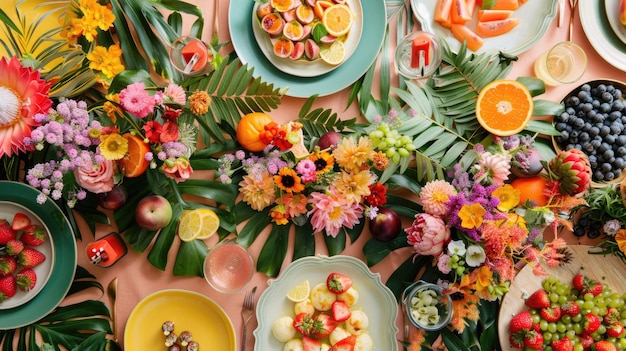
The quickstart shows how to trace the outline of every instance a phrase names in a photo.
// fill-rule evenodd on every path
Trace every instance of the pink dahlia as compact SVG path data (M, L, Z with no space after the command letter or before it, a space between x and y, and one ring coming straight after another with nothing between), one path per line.
M430 214L438 216L443 216L448 210L446 203L449 199L449 198L457 193L456 189L449 183L443 180L433 180L435 181L428 182L422 189L419 195L424 211Z
M32 149L23 143L24 137L29 137L33 128L40 125L34 118L35 114L46 113L53 104L48 95L50 84L40 78L40 72L28 68L22 67L18 58L14 57L9 60L3 57L0 62L0 157L5 155L9 156Z
M129 85L124 89L120 91L119 96L121 106L127 111L139 118L144 118L150 114L154 109L156 102L154 97L145 90L145 85L140 82L136 82Z

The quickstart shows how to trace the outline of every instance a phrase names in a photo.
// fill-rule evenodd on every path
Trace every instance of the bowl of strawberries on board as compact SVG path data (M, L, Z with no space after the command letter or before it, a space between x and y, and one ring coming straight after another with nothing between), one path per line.
M54 247L49 229L41 219L33 212L24 206L10 201L0 201L0 310L4 310L18 307L30 301L41 291L48 281L52 272L52 267L54 260Z

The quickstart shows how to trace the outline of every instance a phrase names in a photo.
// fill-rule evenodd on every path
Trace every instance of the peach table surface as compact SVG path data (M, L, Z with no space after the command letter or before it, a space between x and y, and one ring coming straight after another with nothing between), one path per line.
M245 291L257 285L257 298L267 287L268 277L261 273L255 273L253 279L243 291L230 295L222 294L215 291L201 277L174 277L171 272L171 264L174 260L173 254L165 272L157 270L146 260L147 253L140 254L130 251L122 260L110 268L101 268L93 266L88 262L84 254L85 245L92 240L92 235L86 225L78 218L82 231L83 240L78 242L78 264L88 269L105 287L114 277L118 277L118 287L116 315L118 337L123 347L124 326L131 312L141 299L154 292L164 289L178 288L199 292L209 297L222 306L232 321L237 335L237 344L241 345L242 320L240 314ZM548 87L545 94L539 97L557 102L568 92L583 82L600 78L608 78L626 81L626 73L613 67L597 54L586 37L576 13L574 25L574 40L584 48L589 58L589 66L584 76L576 83L555 87ZM556 17L551 23L544 37L532 48L519 56L519 61L515 62L509 78L533 75L532 65L536 58L550 45L557 42L567 40L568 32L567 24L558 28ZM318 98L314 107L331 108L343 118L351 118L358 115L358 109L354 104L346 110L345 105L349 95L349 87L338 93ZM384 282L400 263L412 254L409 248L396 251L379 264L370 268L374 272L380 273ZM271 115L281 118L289 119L296 116L305 100L300 98L284 97L280 106ZM205 17L205 39L211 36L214 14L214 2L203 0L188 0L201 7ZM221 0L219 6L219 36L221 41L229 40L228 16L229 0ZM365 233L357 242L348 245L345 254L365 260L362 251L363 244L369 239L369 233ZM253 349L254 339L251 331L256 327L257 321L254 317L250 323L248 336L246 342L249 351ZM255 258L260 251L265 233L249 248ZM117 227L98 226L94 237L100 238ZM398 335L392 337L403 338L402 317L399 312L397 323L400 331ZM81 295L65 299L63 305L86 297ZM206 240L210 248L218 238L214 237ZM88 298L101 299L108 303L106 296L97 296ZM566 24L570 12L566 5ZM229 45L223 51L225 52L233 48ZM577 243L572 235L570 242ZM86 292L82 294L97 294Z

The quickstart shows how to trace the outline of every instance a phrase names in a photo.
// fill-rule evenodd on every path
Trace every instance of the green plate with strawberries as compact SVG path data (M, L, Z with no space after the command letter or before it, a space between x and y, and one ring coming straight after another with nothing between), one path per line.
M28 301L13 308L3 309L0 313L0 330L14 329L34 323L48 314L58 306L65 297L72 283L76 268L77 258L77 249L73 231L67 218L56 204L49 198L42 204L37 203L37 197L42 193L34 188L22 183L9 181L0 181L0 203L12 203L27 208L43 222L50 233L53 254L50 258L52 270L46 283L34 297Z

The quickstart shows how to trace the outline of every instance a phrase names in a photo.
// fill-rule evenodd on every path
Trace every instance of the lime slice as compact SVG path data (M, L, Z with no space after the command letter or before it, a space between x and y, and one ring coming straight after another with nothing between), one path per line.
M342 41L338 40L334 42L328 47L322 48L320 52L320 56L322 60L329 64L334 65L338 65L343 62L345 55L345 49L344 45Z
M310 291L310 287L309 282L308 280L304 280L296 285L286 296L290 301L295 302L301 302L305 300L309 297Z
M178 234L182 241L186 242L190 242L197 238L201 234L203 230L203 218L199 212L195 210L190 211L186 211L181 215L178 228Z
M220 224L220 220L216 213L213 210L205 208L200 208L200 209L195 210L199 212L202 218L203 227L201 233L195 238L203 240L207 239L214 235L217 231Z

